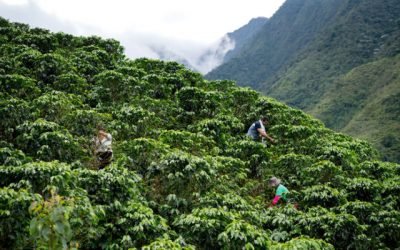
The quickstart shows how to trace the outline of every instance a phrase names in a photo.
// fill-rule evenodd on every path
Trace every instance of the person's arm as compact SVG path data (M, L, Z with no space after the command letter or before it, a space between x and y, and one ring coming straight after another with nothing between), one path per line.
M276 195L273 200L272 205L276 205L280 199L282 197L278 195Z
M276 142L275 141L274 139L265 132L266 131L261 128L258 128L257 130L261 136L266 138L272 143Z

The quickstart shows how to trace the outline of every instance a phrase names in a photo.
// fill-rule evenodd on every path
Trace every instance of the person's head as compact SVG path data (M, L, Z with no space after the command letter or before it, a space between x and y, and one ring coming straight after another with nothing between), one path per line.
M260 119L264 125L268 124L268 121L267 117L263 116L261 116Z
M97 128L97 133L101 132L105 132L105 128L101 125L98 125Z
M270 187L274 187L278 186L281 182L281 180L275 177L273 177L269 179L268 184Z

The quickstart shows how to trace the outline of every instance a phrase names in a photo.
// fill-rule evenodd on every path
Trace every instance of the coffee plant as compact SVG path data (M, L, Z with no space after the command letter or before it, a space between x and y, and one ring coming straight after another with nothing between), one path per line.
M229 80L211 81L175 62L166 62L144 58L132 60L123 55L123 48L118 41L96 37L76 37L0 19L0 249L400 249L400 165L379 161L376 151L367 143L327 129L319 120L250 89L239 87ZM99 125L112 135L113 161L99 171L91 141ZM245 137L248 127L261 116L266 116L270 122L265 127L276 142L265 144ZM276 189L268 186L268 180L273 176L279 178L290 191L286 201L270 207Z

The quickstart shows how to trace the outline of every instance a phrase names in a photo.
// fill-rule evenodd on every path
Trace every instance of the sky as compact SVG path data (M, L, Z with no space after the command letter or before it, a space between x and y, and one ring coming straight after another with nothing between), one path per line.
M145 57L157 58L154 48L165 50L175 56L184 58L193 63L205 50L218 45L225 34L233 31L248 23L254 17L271 17L285 1L282 0L150 0L19 0L0 0L0 15L10 21L26 23L33 27L45 28L55 32L61 31L75 35L96 35L106 38L118 39L125 48L125 52L130 58Z

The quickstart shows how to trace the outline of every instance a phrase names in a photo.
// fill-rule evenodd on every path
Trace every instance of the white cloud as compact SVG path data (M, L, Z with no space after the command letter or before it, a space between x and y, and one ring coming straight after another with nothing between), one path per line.
M131 57L157 57L152 48L156 47L165 49L187 59L194 65L199 64L198 60L202 53L219 42L225 34L239 28L247 23L252 18L260 16L270 17L285 0L204 0L200 1L188 0L148 0L144 1L130 0L0 0L0 15L13 21L28 23L32 26L45 28L55 31L62 31L76 35L97 35L120 40L124 47L127 55ZM217 56L211 57L214 61L198 66L207 69L218 61Z
M18 6L27 5L29 0L1 0L0 2L3 2L8 5L13 5Z
M200 1L186 0L152 0L140 1L118 0L6 0L0 0L0 1L7 3L13 1L34 3L42 10L49 15L52 15L61 20L79 24L93 26L105 32L123 33L129 31L158 34L165 36L173 37L177 39L188 39L204 43L210 43L215 41L221 37L226 33L235 29L247 23L251 18L259 16L271 16L282 3L285 0L252 0L248 1L242 0L204 0Z

